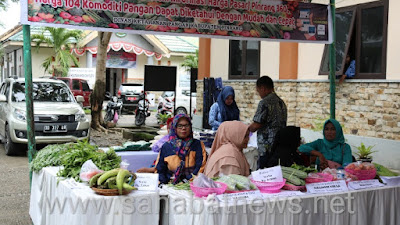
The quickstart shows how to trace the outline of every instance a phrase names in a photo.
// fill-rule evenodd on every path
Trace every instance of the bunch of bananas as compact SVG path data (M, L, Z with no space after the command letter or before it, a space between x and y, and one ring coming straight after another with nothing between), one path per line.
M122 195L124 190L133 190L137 189L133 186L136 179L136 175L125 169L123 169L117 168L112 170L100 173L97 174L90 179L89 184L91 188L94 187L94 188L105 189L118 189L119 194Z

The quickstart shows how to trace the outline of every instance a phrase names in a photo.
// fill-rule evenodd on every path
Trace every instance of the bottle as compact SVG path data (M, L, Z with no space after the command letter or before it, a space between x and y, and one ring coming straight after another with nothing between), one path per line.
M345 178L345 172L343 167L339 167L338 169L337 167L337 180L344 180Z

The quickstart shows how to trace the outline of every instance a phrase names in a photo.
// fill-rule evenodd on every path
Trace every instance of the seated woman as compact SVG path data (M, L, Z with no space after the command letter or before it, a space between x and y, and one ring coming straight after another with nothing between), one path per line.
M249 165L245 156L242 149L246 148L249 140L249 134L248 125L245 124L239 121L228 121L222 123L217 132L212 146L211 152L204 171L204 174L210 178L219 176L220 173L225 174L224 175L235 174L246 176L250 175L250 170Z
M211 106L209 114L209 124L212 128L212 130L217 130L221 123L225 121L241 120L239 118L239 110L236 104L235 100L235 96L234 89L230 86L225 86L222 90L220 94L218 96L217 102L216 102Z
M319 139L313 142L306 144L300 146L300 152L307 153L318 157L316 163L322 170L328 167L332 168L336 168L341 166L345 166L352 162L352 154L351 149L349 145L345 143L345 139L343 133L342 128L339 122L334 119L330 119L325 122L324 127L323 133L324 139Z
M185 180L190 180L193 175L203 172L207 157L204 145L202 142L193 138L192 126L190 118L184 114L179 114L175 116L170 129L169 139L162 147L159 156L158 162L156 166L156 169L159 174L159 181L164 184L169 183L172 177L174 185L175 184Z
M272 155L267 164L267 167L271 167L279 165L290 167L294 163L300 165L304 164L297 150L301 142L300 131L300 127L291 126L287 126L287 127L280 129L277 133L273 144L271 150Z
M159 158L159 153L157 159L158 160L155 160L153 164L149 167L143 167L137 170L136 172L139 173L155 173L156 171L156 170L155 166L157 165ZM164 143L168 141L169 139L169 134L167 134L156 142L154 146L152 148L153 151L158 152L159 152ZM167 121L167 131L169 132L172 124L173 118L169 118ZM160 149L157 149L158 148Z

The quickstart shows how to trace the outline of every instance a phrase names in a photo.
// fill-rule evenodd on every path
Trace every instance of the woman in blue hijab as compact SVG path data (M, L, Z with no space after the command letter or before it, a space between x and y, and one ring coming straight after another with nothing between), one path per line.
M213 130L217 130L221 123L225 121L229 121L240 120L239 117L239 110L235 101L235 94L234 89L230 86L225 86L222 90L218 97L217 102L216 102L211 106L209 114L209 123Z
M330 119L325 122L324 127L323 133L324 139L319 139L313 142L299 146L299 151L305 153L313 155L318 157L316 164L322 169L335 167L344 166L352 162L352 154L351 149L349 145L345 143L345 139L343 133L342 128L339 122L334 119Z

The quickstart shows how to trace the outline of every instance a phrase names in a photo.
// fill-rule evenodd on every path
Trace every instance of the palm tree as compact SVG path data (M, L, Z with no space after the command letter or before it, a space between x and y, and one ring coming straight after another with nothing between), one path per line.
M186 67L186 70L189 71L190 71L191 68L198 68L198 55L199 53L197 49L195 55L192 54L190 55L185 56L185 58L182 64L181 65L182 67Z
M67 76L69 69L73 63L74 66L79 66L78 60L71 52L72 41L74 38L77 43L80 40L82 31L78 30L68 30L64 28L58 28L44 27L41 34L35 34L31 35L31 40L36 43L37 50L39 50L42 43L46 43L48 46L53 48L54 53L47 57L42 64L42 67L44 67L45 71L56 76Z

